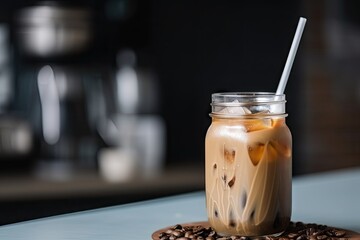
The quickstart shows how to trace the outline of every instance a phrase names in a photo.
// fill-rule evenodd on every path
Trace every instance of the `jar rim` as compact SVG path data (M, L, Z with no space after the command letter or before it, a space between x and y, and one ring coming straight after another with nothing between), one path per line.
M277 115L281 115L285 114L285 102L286 104L285 94L278 94L271 92L221 92L212 94L212 101L210 105L212 106L212 114L215 116L223 115L232 116L236 116L243 115L241 116L262 117L273 116Z
M275 114L252 114L246 115L228 114L221 114L214 112L213 112L208 115L212 118L223 119L245 119L249 120L254 119L268 119L281 118L285 118L289 115L287 113Z
M258 105L265 104L277 104L286 102L285 97L287 96L284 94L278 94L271 92L221 92L217 93L212 93L212 100L211 105L222 106L230 106L228 107L237 106L245 106L254 104Z
M213 97L218 96L238 97L256 97L260 96L267 97L265 96L272 97L276 96L281 97L286 95L284 94L277 94L273 92L218 92L212 94Z

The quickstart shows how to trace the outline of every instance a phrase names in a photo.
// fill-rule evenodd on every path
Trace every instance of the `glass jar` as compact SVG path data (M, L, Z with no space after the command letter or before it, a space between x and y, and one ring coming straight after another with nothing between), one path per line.
M291 214L292 178L292 139L290 131L285 122L285 95L277 95L273 93L248 92L240 93L218 93L212 94L212 123L207 132L205 144L206 201L209 222L218 234L225 236L232 235L250 236L279 235L285 231L290 221Z

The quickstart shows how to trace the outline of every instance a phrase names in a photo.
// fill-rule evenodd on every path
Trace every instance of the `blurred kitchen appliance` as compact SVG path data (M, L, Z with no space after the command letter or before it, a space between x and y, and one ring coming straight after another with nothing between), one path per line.
M7 115L0 115L0 160L6 160L15 159L27 156L31 152L33 143L32 134L32 130L29 124L25 120L18 117Z
M59 3L50 1L41 3L38 5L25 8L20 11L17 16L18 20L19 28L17 33L20 40L20 45L25 52L34 56L45 57L53 57L76 53L85 50L92 38L91 17L90 13L85 7L66 6Z
M7 24L0 24L0 160L12 160L27 156L32 151L32 131L28 123L23 119L9 112L9 106L13 97L14 86L12 70L12 61L11 48L9 40L9 30Z
M105 71L97 69L103 64L93 60L96 64L89 65L90 59L86 57L89 52L85 51L92 41L93 34L91 21L92 13L85 8L71 6L69 1L66 6L59 2L43 2L37 5L19 10L17 17L18 27L16 34L20 49L20 55L24 60L23 67L28 73L23 73L19 84L24 92L28 90L23 88L27 84L31 87L30 91L35 92L34 111L29 112L39 143L39 149L36 174L41 177L60 180L67 179L73 175L75 170L100 167L100 173L109 181L121 181L133 177L138 173L146 178L159 174L164 164L165 140L165 124L158 114L159 100L159 92L156 76L152 71L137 64L135 51L129 50L120 51L117 59L118 64L114 78L109 77L115 73L105 66ZM21 104L28 104L25 97Z
M102 112L93 109L97 106L93 105L92 99L102 94L96 83L102 84L102 74L93 67L89 67L91 61L85 57L93 36L91 11L87 7L74 4L70 2L52 1L45 1L19 10L16 15L17 23L16 35L18 46L18 100L18 108L25 110L34 130L34 134L37 139L35 173L39 177L56 180L64 180L68 179L80 171L95 170L97 166L96 160L98 147L102 145L97 133L93 122L105 116L98 116ZM97 89L93 89L94 85Z
M157 112L159 107L159 87L157 83L156 75L151 70L137 65L137 57L134 51L130 49L120 51L117 58L118 68L115 75L114 90L116 110L99 129L100 133L108 144L114 148L103 149L99 157L99 162L100 170L105 179L112 181L121 181L130 179L132 177L153 177L160 173L164 166L164 160L166 140L166 134L164 121ZM122 170L127 168L127 173Z
M3 24L0 24L0 112L4 112L8 106L13 94L13 78L11 68L11 57L10 53L11 49L9 41L9 31L7 25Z
M36 174L41 177L60 180L67 179L73 176L76 172L96 169L97 165L96 161L98 149L102 146L101 140L98 135L96 127L93 124L105 117L105 106L94 104L94 101L102 101L103 97L101 88L101 84L93 84L101 80L89 77L92 73L80 69L55 65L45 65L39 69L37 77L37 86L39 95L41 124L40 131L40 154L38 164L36 170Z

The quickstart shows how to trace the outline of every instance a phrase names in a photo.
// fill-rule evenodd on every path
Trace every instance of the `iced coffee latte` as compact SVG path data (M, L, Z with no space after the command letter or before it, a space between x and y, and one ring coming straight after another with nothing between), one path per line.
M209 222L218 234L225 235L259 236L268 235L276 235L282 233L289 223L291 214L291 177L292 145L291 134L285 122L285 95L276 96L270 93L225 93L223 94L213 94L212 105L212 123L207 132L205 148L206 166L206 202Z

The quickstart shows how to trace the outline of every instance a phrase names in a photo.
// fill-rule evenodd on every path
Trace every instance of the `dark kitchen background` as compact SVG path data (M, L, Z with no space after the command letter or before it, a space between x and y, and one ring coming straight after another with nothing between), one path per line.
M118 0L68 1L7 1L0 2L0 224L4 224L46 216L136 201L204 189L204 137L210 122L209 116L211 93L222 91L275 91L293 38L299 17L304 15L308 20L286 90L287 98L288 124L292 132L294 141L293 176L343 168L360 166L360 123L359 119L360 93L360 27L359 2L354 0L308 1L213 1Z

